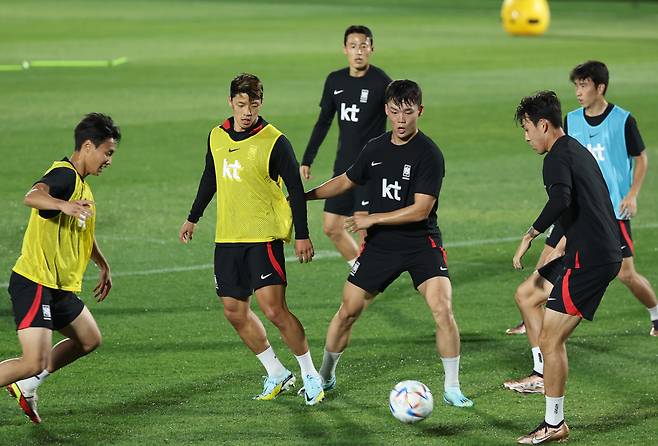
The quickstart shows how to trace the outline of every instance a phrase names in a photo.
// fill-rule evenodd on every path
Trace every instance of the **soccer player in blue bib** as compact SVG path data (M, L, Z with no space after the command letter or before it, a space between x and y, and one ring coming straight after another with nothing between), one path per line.
M568 113L564 121L564 130L589 150L597 161L606 182L620 230L620 240L622 248L623 262L618 277L648 310L652 321L650 336L658 336L658 303L655 292L647 279L636 271L633 260L634 252L630 220L637 212L637 199L647 171L648 160L644 144L639 132L636 121L629 112L616 105L607 102L605 96L609 82L609 73L605 64L598 61L588 61L577 66L571 71L570 79L574 84L578 101L582 107Z

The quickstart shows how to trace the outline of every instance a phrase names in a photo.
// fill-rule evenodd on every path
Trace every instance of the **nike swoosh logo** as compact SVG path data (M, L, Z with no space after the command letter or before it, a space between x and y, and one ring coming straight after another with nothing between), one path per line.
M336 95L337 95L343 92L345 90L334 90L333 94Z
M262 279L260 280L263 280L267 278L273 274L271 273L270 273L266 275L261 274L260 278Z
M598 135L598 133L594 133L596 134L590 134L589 137L592 138Z
M440 270L443 271L447 271L447 268L445 267L440 267Z
M547 301L552 301L553 299L553 301L557 299L555 298L548 298Z
M233 152L238 150L241 148L231 148L230 147L229 152Z
M628 246L624 245L620 247L622 248L620 249L624 249Z
M369 204L369 201L362 201L361 204L363 206L365 206Z
M373 166L373 167L384 163L382 162L371 162L371 166Z

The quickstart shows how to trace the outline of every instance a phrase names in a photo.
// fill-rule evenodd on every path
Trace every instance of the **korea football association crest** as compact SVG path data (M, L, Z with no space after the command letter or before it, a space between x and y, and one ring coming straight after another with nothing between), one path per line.
M405 164L403 168L402 179L404 180L408 180L410 179L411 171L411 165Z
M360 103L367 103L369 92L369 90L367 89L362 89L361 92L360 99Z
M43 319L47 321L51 320L51 310L50 305L42 305L42 309Z
M356 273L360 265L361 264L357 261L355 261L354 264L351 269L350 274L352 276L354 276Z

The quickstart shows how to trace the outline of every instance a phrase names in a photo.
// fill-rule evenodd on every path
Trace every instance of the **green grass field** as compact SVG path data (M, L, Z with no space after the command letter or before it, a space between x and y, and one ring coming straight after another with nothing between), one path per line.
M531 351L524 337L507 338L503 330L520 319L512 295L527 272L514 272L510 263L518 239L544 204L540 157L534 155L511 118L520 97L540 89L554 89L561 96L565 112L577 106L567 73L578 63L593 57L605 61L612 72L608 99L632 111L638 121L651 161L633 228L639 270L658 286L658 241L658 119L658 3L553 1L550 32L540 38L512 38L501 31L498 1L268 1L254 2L170 1L27 1L0 2L0 65L39 59L113 59L126 56L128 63L111 68L42 68L0 73L0 217L0 355L2 359L20 355L6 284L18 253L29 213L21 198L52 161L72 153L72 129L84 113L98 110L112 115L125 133L111 169L91 181L98 206L97 237L113 268L115 286L107 301L96 305L90 295L96 276L92 265L82 294L105 334L100 350L53 375L40 390L42 425L30 425L7 395L0 398L0 445L185 445L189 444L274 445L331 444L370 445L408 444L505 445L537 425L544 413L544 400L539 395L522 396L503 390L502 381L529 372ZM300 158L317 115L322 85L328 72L344 66L342 31L352 23L365 23L374 30L376 51L372 61L394 78L413 78L423 87L426 112L419 126L441 146L448 166L438 216L448 251L454 290L454 306L462 337L462 389L476 402L472 410L453 409L437 402L433 416L417 426L402 425L389 415L387 397L394 384L404 378L425 381L440 402L443 374L435 350L432 318L406 274L381 295L357 324L351 345L338 367L339 386L319 407L305 407L301 398L289 393L268 404L250 400L260 389L262 369L224 319L213 288L212 268L214 204L209 207L190 246L180 245L176 234L192 203L203 165L207 132L229 114L226 99L230 79L242 70L257 73L265 84L264 116L288 135ZM618 281L611 285L593 323L582 323L569 343L570 372L565 409L573 443L581 445L654 444L658 436L657 341L649 336L649 314ZM335 255L321 228L321 202L309 204L311 233L319 258L310 265L288 264L288 302L305 326L317 365L321 361L326 325L337 309L348 266ZM337 136L335 124L320 151L309 187L329 178ZM296 370L295 360L269 324L270 340L286 365ZM537 242L525 264L533 265L541 246Z

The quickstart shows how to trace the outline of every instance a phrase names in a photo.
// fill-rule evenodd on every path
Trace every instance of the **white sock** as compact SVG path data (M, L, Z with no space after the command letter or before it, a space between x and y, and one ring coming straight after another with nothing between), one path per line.
M543 356L541 352L539 347L538 346L536 347L532 347L532 352L534 364L533 367L533 371L537 372L543 376L543 370L544 366L543 361Z
M319 372L324 382L329 382L335 375L337 364L343 352L330 352L325 349L324 351L322 364Z
M646 309L649 311L652 322L658 320L658 304L656 307Z
M460 388L459 379L459 364L460 356L452 358L441 358L443 365L445 377L444 380L444 390L446 391L450 388Z
M545 422L553 426L557 426L559 424L564 421L564 396L555 398L549 397L545 397L546 403Z
M270 345L266 350L256 355L256 356L265 368L267 372L269 377L278 377L282 375L286 370L275 354L272 347Z
M27 394L32 394L43 382L50 374L45 368L42 372L37 375L18 381L18 384L22 391Z
M358 257L351 260L348 260L347 263L348 263L351 269L354 265Z
M303 376L311 375L315 376L319 375L314 365L311 357L310 350L304 354L299 356L295 356L300 366L302 375Z

